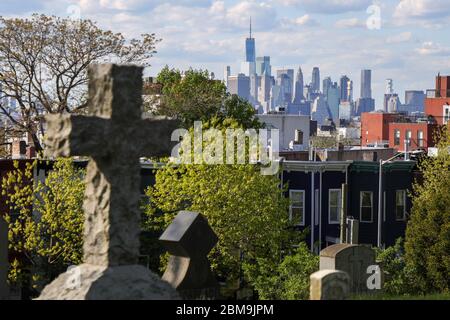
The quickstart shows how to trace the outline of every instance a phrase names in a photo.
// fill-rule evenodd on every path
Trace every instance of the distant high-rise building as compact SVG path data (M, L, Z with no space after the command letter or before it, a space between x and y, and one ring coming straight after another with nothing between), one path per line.
M360 98L372 98L371 79L371 70L361 70L361 87Z
M271 77L264 72L261 77L260 84L258 91L258 100L259 102L263 107L264 112L267 113L270 109L270 94L272 85L272 81Z
M227 88L228 88L228 78L231 74L231 67L229 66L225 66L224 69L224 83Z
M346 76L345 75L341 77L339 82L340 94L340 100L343 101L350 101L349 92L349 84L351 80Z
M257 105L258 103L258 89L260 86L261 77L256 75L255 73L254 73L250 75L250 97L251 101L250 101L253 105Z
M249 77L241 73L236 76L232 76L228 77L228 92L231 94L235 94L244 99L249 101L250 99L250 77Z
M332 115L329 109L329 107L323 96L324 95L319 95L315 100L312 107L311 112L311 116L313 121L317 121L318 125L323 125L328 119L332 119Z
M246 39L246 62L250 62L255 63L256 61L256 55L255 40L256 39L252 38L252 30L251 17L250 19L250 29L249 38Z
M294 80L294 70L292 69L279 69L281 70L277 70L277 83L281 88L282 95L281 96L284 103L291 103L293 98Z
M295 84L294 96L293 103L298 104L300 104L304 98L304 91L303 93L304 88L304 84L303 73L301 67L299 67L297 73Z
M391 79L386 79L386 90L385 94L390 94L394 93L393 84L393 80Z
M333 121L337 124L339 123L338 118L339 120L339 111L340 97L340 93L339 88L336 82L330 84L327 90L327 93L326 98L330 111L331 112Z
M392 94L394 95L390 96L387 102L387 112L392 113L400 112L401 104L400 100L397 94Z
M419 90L409 90L405 91L405 105L414 106L418 106L422 112L424 108L424 104L426 96L426 95L423 91Z
M320 90L320 71L318 67L314 67L312 73L312 82L311 80L312 90L315 92L319 92Z
M270 58L269 56L265 56L263 57L257 57L256 60L256 73L258 76L262 76L263 74L264 73L270 77L271 75L271 71Z
M386 91L384 97L383 106L383 110L386 112L397 112L397 107L400 105L397 105L398 94L394 92L394 87L393 80L391 79L386 79ZM389 102L392 97L394 97L394 100L389 103ZM391 111L394 110L395 108L395 111Z
M327 97L328 94L328 90L331 86L332 85L332 81L330 77L326 77L322 82L322 88L324 96Z

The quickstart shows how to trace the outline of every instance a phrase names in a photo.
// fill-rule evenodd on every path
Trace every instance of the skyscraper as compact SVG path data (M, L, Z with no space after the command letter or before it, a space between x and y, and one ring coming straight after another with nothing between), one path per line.
M298 104L302 103L301 102L304 98L303 89L304 91L304 84L303 73L301 67L299 67L297 73L294 90L294 96L293 103Z
M361 82L360 97L357 101L355 107L355 115L360 116L364 112L372 112L375 108L375 101L372 97L371 80L371 70L361 70Z
M246 62L255 63L256 61L256 57L255 40L256 39L252 38L252 30L251 17L250 20L250 29L249 38L246 39Z
M231 67L229 66L225 66L224 69L224 82L226 87L228 88L228 78L231 74Z
M281 88L281 98L284 104L285 103L291 103L293 98L294 76L294 70L292 69L279 69L281 70L277 70L277 83Z
M340 88L340 97L341 101L350 101L349 92L349 85L350 79L345 75L340 78L339 86Z
M270 58L269 56L265 56L263 57L257 57L256 60L256 73L258 76L262 76L263 74L264 73L270 77L271 75L271 71Z
M320 90L320 71L318 67L314 67L312 73L312 82L311 80L312 90L315 92L319 92Z
M228 79L228 90L230 94L236 94L240 97L246 100L250 100L250 77L247 76L243 74L239 74L236 76L229 76Z
M323 93L326 98L328 94L328 89L331 87L332 83L332 81L330 77L326 77L323 81L322 83Z
M361 70L361 88L360 97L363 98L372 98L371 79L371 70Z

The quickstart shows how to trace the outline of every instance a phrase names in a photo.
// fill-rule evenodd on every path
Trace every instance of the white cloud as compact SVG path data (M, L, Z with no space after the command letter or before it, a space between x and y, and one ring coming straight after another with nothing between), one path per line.
M416 49L415 51L421 55L427 55L446 56L450 56L450 49L449 47L445 47L438 43L432 41L428 41L423 43L421 47Z
M357 18L351 18L347 19L343 19L336 21L335 26L339 28L366 28L366 23Z
M372 4L372 0L278 0L279 3L286 6L298 6L304 9L308 12L316 13L329 14L336 14L348 12L365 10Z
M302 26L304 26L308 25L313 26L318 25L318 24L317 20L313 19L309 14L306 14L302 16L297 18L294 20L295 24Z
M412 38L412 33L410 32L404 32L399 34L391 36L386 39L386 41L388 44L401 43L407 42L411 40Z
M429 27L438 26L442 23L442 19L450 16L450 6L448 0L400 0L399 4L396 6L393 17L398 24L404 24L421 22L423 26Z

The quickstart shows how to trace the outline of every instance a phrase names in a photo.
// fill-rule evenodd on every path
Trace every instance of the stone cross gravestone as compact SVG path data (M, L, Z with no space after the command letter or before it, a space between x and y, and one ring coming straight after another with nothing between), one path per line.
M8 228L7 224L1 216L0 218L0 300L8 299L9 294L9 290L7 282L8 271L9 267L8 254Z
M92 65L89 69L89 116L73 115L50 115L46 117L47 122L46 155L54 157L79 155L92 157L87 167L85 199L83 207L85 212L84 239L84 264L72 269L61 275L44 289L39 299L178 299L178 295L170 285L142 266L138 265L139 253L140 213L139 207L140 193L140 156L157 156L169 154L172 147L171 134L177 125L173 120L161 118L142 119L142 68L135 66L120 66L112 64Z
M170 283L179 293L185 299L194 299L209 300L218 299L220 295L219 285L214 275L211 271L207 255L217 243L218 239L216 235L209 225L206 219L200 214L195 212L181 211L159 239L171 255L163 279Z
M369 293L370 291L367 284L367 281L370 275L367 271L369 266L375 265L375 252L370 248L362 245L340 244L336 244L323 249L320 253L320 270L340 270L348 273L350 280L350 292L356 294Z
M350 289L350 280L349 276L346 272L335 270L321 270L314 273L310 276L310 300L344 300L348 297Z

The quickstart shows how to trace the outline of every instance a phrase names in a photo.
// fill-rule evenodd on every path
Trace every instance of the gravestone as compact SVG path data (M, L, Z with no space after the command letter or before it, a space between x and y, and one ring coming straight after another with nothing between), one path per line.
M9 267L8 254L8 228L7 224L1 216L0 219L0 300L9 299L9 290L7 282L8 271Z
M73 268L61 275L44 289L39 299L175 299L179 297L175 290L167 283L146 268L138 264L139 256L140 214L139 206L140 194L140 156L157 156L169 154L172 147L171 134L177 125L173 120L161 118L142 119L142 68L135 66L121 66L110 64L92 65L89 69L89 116L73 115L46 115L47 123L46 156L54 157L79 155L92 157L87 165L85 198L83 206L85 214L83 257L83 264Z
M310 300L345 300L349 296L350 286L350 280L349 275L345 272L337 270L321 270L314 273L310 276Z
M320 270L340 270L346 272L350 278L350 293L357 294L368 293L370 291L367 285L367 281L370 275L367 271L369 266L375 265L375 252L370 248L362 245L340 244L336 244L323 249L320 253Z
M218 239L216 235L209 225L206 219L200 214L195 212L181 211L159 239L171 255L169 259L168 265L162 279L170 283L184 299L194 299L207 300L218 299L220 295L220 290L219 285L214 275L211 271L207 255L217 243Z

